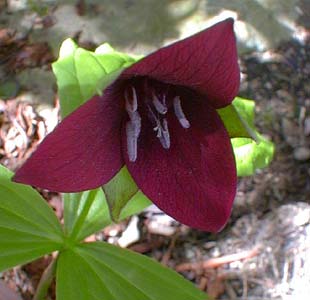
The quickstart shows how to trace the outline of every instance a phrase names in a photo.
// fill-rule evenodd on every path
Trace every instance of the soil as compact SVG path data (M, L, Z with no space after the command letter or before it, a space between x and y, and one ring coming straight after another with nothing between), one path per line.
M148 255L179 272L215 299L308 299L310 292L310 115L310 41L307 20L299 19L305 30L304 40L292 39L282 43L276 48L263 52L253 52L242 55L240 61L242 76L240 96L256 100L256 126L276 144L276 152L272 164L266 169L257 171L256 175L239 179L238 190L231 218L224 230L218 234L210 234L191 229L176 222L152 206L135 218L107 228L90 239L104 239L112 243L120 244L140 253ZM20 95L22 91L14 79L16 74L26 68L44 68L49 71L53 55L47 43L33 44L26 36L22 37L6 28L0 31L0 56L1 70L10 70L10 76L5 78L13 85L13 90L7 99L0 99L0 163L13 170L17 168L30 154L58 120L59 109L55 92L55 106L47 111L38 110L37 106L21 100ZM0 273L0 300L10 299L4 291L8 286L25 300L32 299L35 288L43 271L48 264L51 258L47 256L30 264ZM41 192L60 218L62 218L62 208L60 194ZM55 299L55 289L53 284L47 299ZM131 240L136 232L139 236L138 240ZM83 14L83 6L78 6L78 12ZM15 49L14 56L11 49Z

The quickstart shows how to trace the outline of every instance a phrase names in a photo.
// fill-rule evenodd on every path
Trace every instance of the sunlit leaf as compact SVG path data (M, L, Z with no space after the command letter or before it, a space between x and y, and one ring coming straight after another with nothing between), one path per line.
M28 186L11 182L12 173L0 165L0 271L17 265L26 263L46 254L62 248L64 236L61 226L56 216L53 211L42 197L35 190Z
M88 51L82 48L77 47L75 43L70 39L67 39L61 46L59 59L52 65L54 73L57 79L58 91L61 105L62 117L66 116L86 101L90 99L93 95L102 93L103 89L115 79L123 69L135 62L137 58L132 57L115 51L106 43L95 52Z
M231 105L223 109L218 110L219 113L230 136L236 159L238 176L248 176L254 174L257 169L263 168L269 165L273 157L274 151L274 145L257 132L254 124L255 110L255 102L251 100L243 99L239 97L236 97Z
M235 138L231 140L233 147L236 159L237 167L237 172L238 176L249 176L255 173L256 169L261 169L269 165L272 160L274 153L274 147L273 143L269 141L260 135L258 135L258 142L253 141L252 139L244 138Z
M244 137L251 138L255 140L257 139L254 124L254 111L255 105L254 101L249 100L236 97L232 103L232 104L224 108L217 110L231 138L240 137Z
M135 300L206 300L207 296L178 274L147 257L135 253L103 242L97 242L95 243L81 244L73 249L61 253L57 266L57 273L56 292L58 300L91 300L95 299L114 300L118 299Z

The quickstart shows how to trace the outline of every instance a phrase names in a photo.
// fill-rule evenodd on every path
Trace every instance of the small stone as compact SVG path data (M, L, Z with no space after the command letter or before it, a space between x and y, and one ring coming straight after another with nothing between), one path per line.
M300 147L295 149L293 155L296 160L301 161L305 161L310 159L310 149L309 149L305 147Z
M138 226L139 219L137 216L133 216L130 221L126 229L122 234L120 238L118 239L118 243L120 247L125 248L134 243L138 241L140 237L140 234Z

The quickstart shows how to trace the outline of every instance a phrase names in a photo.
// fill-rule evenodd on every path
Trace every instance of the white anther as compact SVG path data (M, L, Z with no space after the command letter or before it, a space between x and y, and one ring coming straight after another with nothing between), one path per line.
M132 122L130 121L128 121L126 125L126 131L127 145L127 149L129 160L129 161L133 162L136 161L137 157L137 143L138 137L135 133L135 129Z
M155 108L158 113L162 114L166 114L167 112L167 108L164 102L165 102L165 97L163 102L162 103L159 99L155 94L156 93L152 93L152 101Z
M128 91L126 89L125 96L125 100L126 110L129 114L129 112L133 112L137 111L138 105L137 100L137 96L136 91L134 87L130 87L132 88L132 104L131 102L128 95Z
M163 119L161 130L161 136L159 138L160 141L163 147L163 148L168 149L170 148L170 136L168 127L168 123L166 119Z
M182 109L181 105L181 101L179 96L176 96L173 100L174 111L177 118L178 118L179 122L183 128L189 128L190 126L190 124L185 115Z

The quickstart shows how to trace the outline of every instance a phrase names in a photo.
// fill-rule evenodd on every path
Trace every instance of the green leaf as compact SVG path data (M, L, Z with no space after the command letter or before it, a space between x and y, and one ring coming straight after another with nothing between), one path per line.
M4 167L0 165L0 257L0 271L14 266L19 264L23 264L38 258L46 254L62 248L64 237L60 223L52 210L41 196L33 189L29 186L11 182L12 173Z
M64 230L66 235L71 241L76 242L83 240L86 237L98 231L111 223L108 206L103 192L99 187L98 189L79 193L64 194Z
M207 296L180 275L145 256L102 242L82 244L72 250L61 253L57 264L56 285L56 294L58 300L91 300L95 299L114 300L193 300L206 300Z
M114 49L107 44L105 44L100 47L94 52L88 51L78 47L71 39L66 39L61 46L59 59L52 65L54 73L57 79L57 83L59 92L61 108L63 117L66 116L97 93L101 94L104 88L117 78L117 77L123 69L129 66L139 58L123 54L113 50Z
M241 97L237 97L233 100L232 104L224 108L217 110L227 130L229 135L231 138L240 137L244 137L251 138L255 140L257 139L254 124L254 111L255 105L254 101L240 98Z
M249 176L255 173L256 169L260 169L265 167L269 165L273 157L274 153L274 147L273 143L269 141L260 135L258 135L258 142L253 141L252 139L244 138L234 138L231 140L233 147L236 160L237 168L237 172L238 176Z

